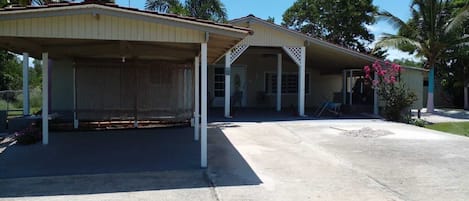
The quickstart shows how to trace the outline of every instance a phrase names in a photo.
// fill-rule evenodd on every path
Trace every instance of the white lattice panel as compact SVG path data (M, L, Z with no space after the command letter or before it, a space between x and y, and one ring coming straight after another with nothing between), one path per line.
M285 51L292 59L296 64L300 66L301 64L302 52L302 48L300 47L283 47L283 48Z
M234 61L240 57L249 46L250 45L245 44L241 44L239 45L234 47L231 51L231 56L230 60L231 64L235 62Z

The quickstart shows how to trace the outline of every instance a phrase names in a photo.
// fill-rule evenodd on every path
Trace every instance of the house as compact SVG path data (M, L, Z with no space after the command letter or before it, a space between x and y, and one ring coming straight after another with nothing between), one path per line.
M231 24L252 29L254 33L248 36L230 51L224 59L225 63L210 65L208 73L209 97L211 107L225 107L225 117L230 117L230 99L223 98L235 95L233 91L238 91L242 95L236 106L252 108L271 108L277 111L287 108L296 108L298 116L307 115L304 108L318 108L326 101L341 103L350 107L349 109L378 114L378 110L381 105L373 91L369 85L365 85L360 81L364 76L362 70L365 65L369 65L379 59L324 41L303 34L258 18L253 15L231 20ZM417 94L418 99L412 107L420 110L423 106L423 97L425 93L423 89L423 77L427 72L422 69L404 66L404 72L401 77L407 84L409 88Z
M213 63L240 41L253 32L250 29L177 15L163 14L122 7L112 4L62 3L39 6L0 9L0 47L24 56L25 60L30 56L43 60L43 90L42 119L48 119L53 112L65 119L70 119L77 128L80 121L98 120L111 118L120 119L132 119L136 124L143 119L157 119L161 120L190 118L194 116L201 121L195 121L194 138L201 141L201 167L207 167L207 63ZM49 128L48 121L43 121L43 144L49 144ZM28 61L24 64L23 69L28 68ZM27 93L27 82L23 90ZM25 78L28 71L24 70Z
M295 107L298 115L308 115L306 109L320 106L325 101L339 102L345 105L365 105L371 107L371 112L378 113L379 103L376 93L359 84L362 67L374 62L376 58L323 41L262 20L251 15L225 24L176 15L151 12L118 6L114 4L82 3L60 3L43 6L21 7L0 9L0 47L24 56L23 76L27 81L28 60L30 56L43 61L43 92L42 119L50 119L52 114L58 114L60 120L72 122L76 129L82 121L123 120L133 121L136 127L141 120L158 120L165 121L194 119L194 139L201 141L201 167L207 167L207 107L224 107L225 117L230 117L230 106L270 108L280 111L287 107ZM422 108L423 80L423 69L407 68L403 78L419 96L414 108ZM42 121L43 144L48 144L49 121ZM29 85L25 81L23 88L26 98ZM27 98L25 108L29 108ZM25 116L30 113L25 109Z

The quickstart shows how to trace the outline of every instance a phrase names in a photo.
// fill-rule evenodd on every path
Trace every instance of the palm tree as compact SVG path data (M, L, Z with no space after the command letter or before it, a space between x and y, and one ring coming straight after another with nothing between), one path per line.
M419 56L425 59L424 67L430 70L428 78L428 87L427 112L434 112L433 94L434 88L434 78L436 65L446 65L442 62L446 51L453 49L458 49L469 44L469 37L463 36L463 24L468 20L469 14L469 7L467 3L461 8L456 10L453 5L451 0L413 0L411 7L412 18L406 23L388 12L380 12L377 19L385 20L391 24L395 28L399 30L399 33L395 35L391 34L386 34L376 43L376 48L385 47L393 47L411 53L415 53Z
M220 0L186 0L183 5L179 0L146 0L145 9L165 13L171 13L189 16L194 17L201 19L211 20L219 22L225 22L227 18L226 10L223 4Z

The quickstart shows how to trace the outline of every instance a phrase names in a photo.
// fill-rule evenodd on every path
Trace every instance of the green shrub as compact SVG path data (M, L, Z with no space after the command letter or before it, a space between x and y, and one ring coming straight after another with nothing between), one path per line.
M385 104L383 114L386 119L393 121L409 122L408 116L412 103L417 100L417 96L407 88L403 82L399 79L402 69L400 65L388 62L385 62L383 67L379 61L375 61L370 69L369 65L364 67L365 74L365 78L368 79L368 83L372 83L373 87L378 90L378 94ZM376 73L377 77L378 76L376 80L370 81L372 76L371 75Z

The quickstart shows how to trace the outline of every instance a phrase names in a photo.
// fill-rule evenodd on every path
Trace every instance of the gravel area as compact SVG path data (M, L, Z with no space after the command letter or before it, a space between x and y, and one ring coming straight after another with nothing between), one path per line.
M341 133L341 134L352 137L371 138L381 137L383 136L392 135L395 133L385 130L378 129L374 129L367 127L366 127L356 130L345 131Z

